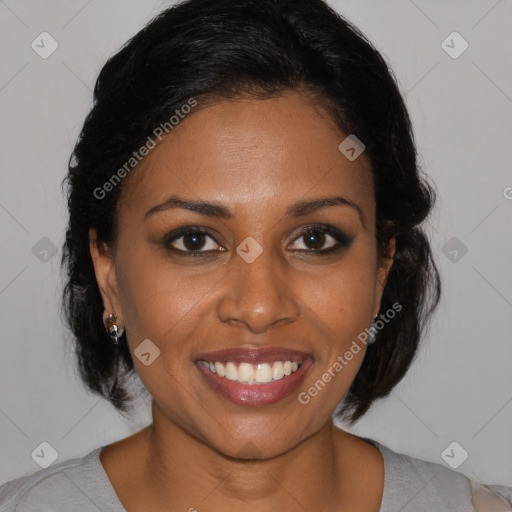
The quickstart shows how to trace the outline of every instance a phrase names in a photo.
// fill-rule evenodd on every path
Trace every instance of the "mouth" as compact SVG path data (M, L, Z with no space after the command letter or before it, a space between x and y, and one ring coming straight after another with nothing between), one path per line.
M231 349L201 355L195 362L197 367L205 378L210 387L224 397L236 404L253 406L273 404L285 398L294 391L312 364L313 360L311 354L272 347L267 348Z
M221 377L238 383L242 383L250 385L259 385L281 380L295 372L302 366L303 362L291 361L277 361L273 363L263 363L254 365L249 363L232 361L225 362L217 361L214 363L200 360L198 363L211 372Z

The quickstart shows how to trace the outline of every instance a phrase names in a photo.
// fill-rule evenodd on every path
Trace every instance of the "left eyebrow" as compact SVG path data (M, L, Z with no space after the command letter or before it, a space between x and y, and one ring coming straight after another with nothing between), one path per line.
M285 216L294 218L304 216L315 212L323 208L335 206L350 206L357 212L363 225L364 225L362 210L356 203L342 196L332 196L330 197L300 201L290 206L287 210Z
M233 214L228 208L222 204L202 201L195 201L183 198L176 195L172 195L163 202L153 207L145 213L144 219L158 212L179 208L189 210L205 216L226 219L233 219ZM332 196L316 199L299 201L288 207L285 213L285 218L295 218L305 216L324 208L336 206L348 206L354 209L358 214L363 225L364 225L362 210L356 203L342 196Z

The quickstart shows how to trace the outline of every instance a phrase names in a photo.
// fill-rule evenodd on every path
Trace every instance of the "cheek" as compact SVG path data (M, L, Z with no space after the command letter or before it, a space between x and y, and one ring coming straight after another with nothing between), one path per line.
M141 251L141 254L131 253L129 258L119 264L119 285L128 341L137 372L148 390L157 401L161 398L174 403L173 407L180 408L184 400L172 399L167 390L173 389L172 397L181 396L183 390L191 385L190 373L195 371L191 357L200 347L204 347L205 337L210 330L214 315L216 286L226 270L222 269L215 272L198 272L186 266L173 265L163 257ZM136 355L141 352L141 343L150 339L149 350L159 355L147 367Z
M182 411L184 402L183 389L190 387L190 373L193 368L193 363L189 358L195 342L193 335L202 313L204 316L205 290L211 289L205 279L187 277L158 260L131 254L130 258L119 265L119 285L128 341L137 373L155 401L161 404L165 403L167 411ZM137 355L145 352L150 354L148 364Z
M176 265L172 265L161 256L157 257L148 253L141 251L140 255L134 254L119 263L118 279L122 305L127 331L136 338L152 336L164 343L166 337L177 323L192 313L199 306L214 283L214 278L211 274L193 275Z
M364 244L360 243L352 252L348 251L345 258L335 265L324 275L315 279L308 279L301 292L311 312L311 320L316 326L316 331L321 333L317 361L317 371L312 375L306 392L310 397L318 395L317 402L327 411L335 407L348 390L359 370L365 355L367 335L364 330L368 328L373 306L376 286L375 263L375 251L372 238L368 237ZM324 387L330 391L323 392Z
M348 259L327 277L316 281L316 288L310 281L310 291L313 287L314 292L307 295L308 288L306 285L302 292L310 312L310 320L319 336L317 341L316 368L305 384L301 403L308 403L313 400L318 411L323 411L323 414L318 414L318 421L335 408L346 394L361 367L366 351L365 341L367 337L365 330L368 326L373 304L375 285L375 274L373 260L360 257Z
M370 240L368 243L362 244L355 250L347 252L346 256L337 264L324 269L321 274L310 275L300 284L301 294L309 308L321 319L331 327L333 332L337 333L366 326L372 310L376 288L376 281L374 251Z

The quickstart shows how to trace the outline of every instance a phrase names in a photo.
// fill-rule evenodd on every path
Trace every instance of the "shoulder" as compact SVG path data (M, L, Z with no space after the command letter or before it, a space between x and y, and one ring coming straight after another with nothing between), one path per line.
M85 456L61 462L31 474L14 479L0 486L0 512L56 512L74 510L79 510L84 512L106 510L104 503L105 497L103 493L106 483L100 473L101 469L99 459L101 448L97 448Z
M453 512L507 512L512 511L512 487L486 485L482 485L470 479L464 475L448 468L443 465L427 461L396 452L376 441L370 439L366 439L380 450L384 458L385 470L384 493L380 512L389 512L399 510L403 512L419 512L437 510L449 510Z

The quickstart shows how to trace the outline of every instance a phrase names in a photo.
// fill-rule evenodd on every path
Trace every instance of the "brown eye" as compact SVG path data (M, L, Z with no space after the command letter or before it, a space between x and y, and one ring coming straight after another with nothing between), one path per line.
M324 246L326 239L326 234L318 230L312 230L305 233L301 235L304 241L305 245L314 250L321 250Z
M198 228L188 228L173 233L172 236L167 236L164 242L164 246L175 252L188 256L200 256L204 253L208 253L216 251L222 251L224 250L214 239L208 232Z
M325 225L316 225L314 226L309 226L300 232L292 245L292 249L298 251L314 253L317 255L323 255L333 253L344 248L350 247L352 239L334 227Z
M206 237L204 233L196 233L188 233L182 237L184 242L182 242L186 249L191 251L200 250L203 246L205 242Z

